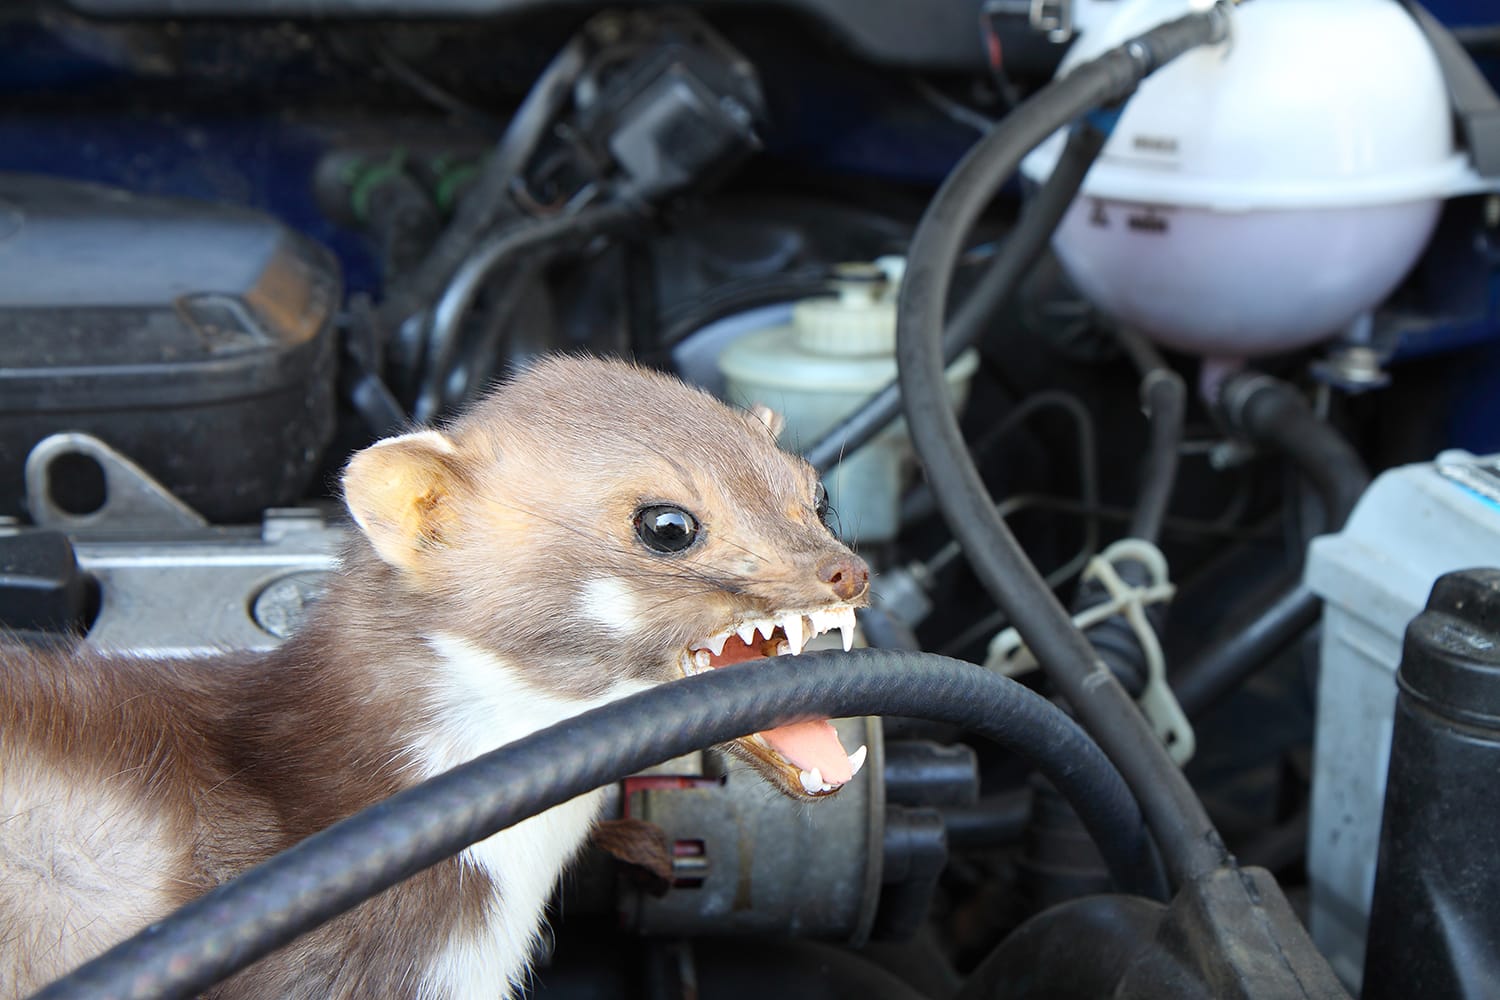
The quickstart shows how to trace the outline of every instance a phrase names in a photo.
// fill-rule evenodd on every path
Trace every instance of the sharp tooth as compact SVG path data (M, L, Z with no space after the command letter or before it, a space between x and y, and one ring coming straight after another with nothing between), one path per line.
M792 651L788 643L784 641L778 641L774 649L774 656L781 656L790 655Z
M792 655L798 655L802 651L805 640L805 635L803 627L803 620L800 614L785 615L780 624L787 637L787 642Z
M724 646L730 633L726 631L710 638L705 644L706 648L710 650L714 656L722 655Z
M748 646L752 644L756 633L756 627L755 623L748 623L738 626L735 631L738 637Z
M826 790L826 785L819 769L814 768L810 771L804 770L800 772L799 779L805 791L809 794L815 794Z
M773 620L760 620L755 623L756 631L763 635L765 639L770 639L778 623Z
M712 667L710 651L704 649L699 649L694 652L693 659L695 666L701 669L708 669Z
M867 754L867 749L865 745L861 745L856 751L848 755L848 759L850 764L852 775L857 775L865 762Z
M843 648L846 653L851 650L853 645L855 629L854 613L852 609L846 609L840 614L837 628L841 631Z

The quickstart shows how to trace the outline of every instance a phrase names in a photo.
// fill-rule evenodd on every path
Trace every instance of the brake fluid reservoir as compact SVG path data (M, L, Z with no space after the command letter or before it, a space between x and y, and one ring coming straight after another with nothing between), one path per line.
M762 403L786 417L781 443L794 452L807 447L896 377L895 347L896 295L904 263L900 258L883 258L874 264L850 264L839 267L832 296L809 298L794 304L791 323L756 330L741 337L723 351L718 362L725 379L725 397L740 406ZM830 472L825 481L838 533L850 543L881 543L896 538L901 492L910 463L910 445L904 421L897 421ZM947 371L950 396L956 407L962 403L979 360L972 349L957 358Z

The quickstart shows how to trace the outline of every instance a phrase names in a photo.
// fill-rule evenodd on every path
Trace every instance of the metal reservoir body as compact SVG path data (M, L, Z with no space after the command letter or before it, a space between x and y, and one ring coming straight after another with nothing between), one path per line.
M719 355L727 400L738 405L765 404L786 418L781 442L794 451L806 447L858 407L864 400L896 379L895 343L897 290L904 262L898 258L883 258L875 264L842 265L834 284L835 295L805 299L794 304L791 323L772 326L742 335ZM879 543L894 540L899 529L900 496L911 461L911 448L904 421L898 421L827 475L826 483L840 536L854 543ZM962 353L946 371L953 405L962 405L979 359L973 350Z

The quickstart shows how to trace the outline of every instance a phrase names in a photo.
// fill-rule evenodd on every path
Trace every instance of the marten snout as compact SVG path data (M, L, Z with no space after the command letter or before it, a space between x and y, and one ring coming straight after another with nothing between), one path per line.
M862 596L867 589L869 578L868 568L862 559L849 552L828 557L819 564L817 572L819 580L828 585L834 595L843 600L850 601Z

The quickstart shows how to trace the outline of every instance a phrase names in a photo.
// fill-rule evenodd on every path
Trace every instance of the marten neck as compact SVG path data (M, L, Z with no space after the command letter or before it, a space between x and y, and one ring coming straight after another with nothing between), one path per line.
M576 695L535 684L536 672L463 636L454 618L412 592L394 571L363 546L355 546L302 630L248 673L249 691L239 691L228 731L246 738L247 748L228 752L255 758L231 763L263 777L266 794L280 803L295 836L303 836L390 795L488 751L645 685L625 681L611 685L607 694Z

